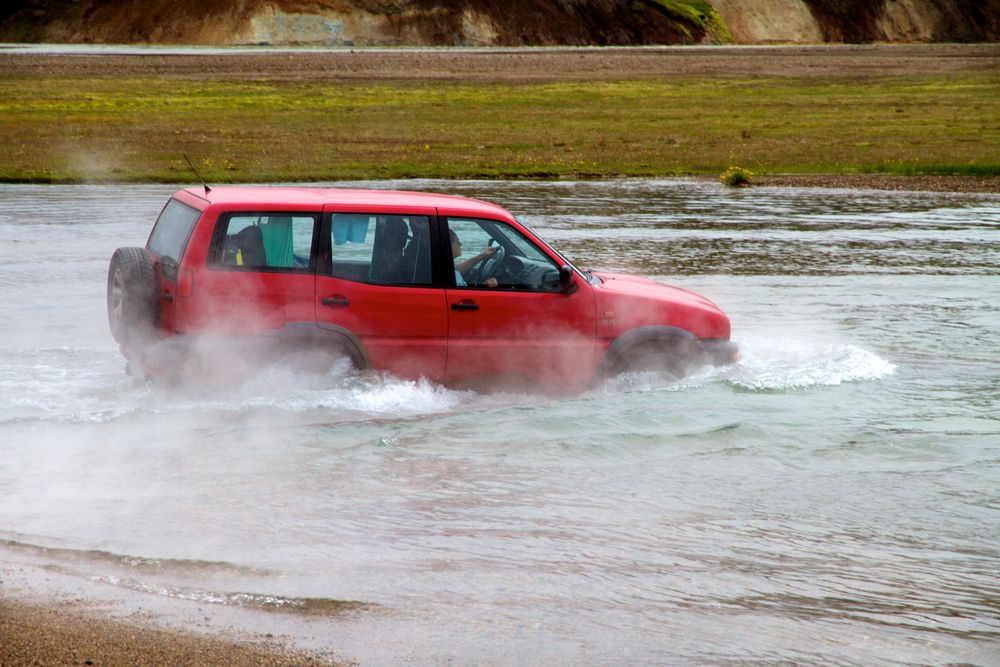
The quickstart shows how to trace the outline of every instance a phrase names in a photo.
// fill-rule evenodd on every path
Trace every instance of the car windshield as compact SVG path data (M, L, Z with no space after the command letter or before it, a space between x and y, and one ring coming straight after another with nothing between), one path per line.
M548 243L536 232L520 218L514 218L518 223L532 234L539 243L543 245L558 257L562 263L568 265L576 272L585 278L590 284L598 284L602 283L601 279L594 275L591 270L583 270L578 267L561 252ZM521 243L516 242L513 238L511 242L519 248L523 244L529 242L525 239L522 239Z
M551 263L551 259L529 239L523 236L510 226L489 221L483 221L479 224L487 231L492 238L508 249L513 248L513 255L525 257L536 260L542 260Z

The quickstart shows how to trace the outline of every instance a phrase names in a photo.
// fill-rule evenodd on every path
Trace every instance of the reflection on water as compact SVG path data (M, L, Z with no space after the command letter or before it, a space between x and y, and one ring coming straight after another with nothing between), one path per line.
M1000 201L994 196L982 196L888 192L858 194L853 191L799 190L793 199L782 189L738 190L720 198L715 187L659 181L632 181L615 190L616 197L589 197L587 192L599 189L597 184L569 184L563 187L511 186L514 195L503 200L530 224L542 223L558 246L572 257L584 257L596 266L663 275L744 274L858 275L867 273L944 274L996 274L999 263L996 234L1000 223ZM542 218L532 212L558 196L560 212Z
M647 373L617 378L580 395L480 394L375 374L336 374L317 384L280 376L212 392L154 388L125 377L103 315L107 260L116 246L140 245L171 187L0 186L0 556L4 586L42 591L71 590L130 609L141 607L183 624L269 632L367 664L747 664L995 664L1000 635L1000 276L1000 196L767 189L732 191L699 182L519 183L413 181L373 185L469 194L505 205L582 266L638 272L706 294L731 315L743 358L731 368L705 369L677 383Z

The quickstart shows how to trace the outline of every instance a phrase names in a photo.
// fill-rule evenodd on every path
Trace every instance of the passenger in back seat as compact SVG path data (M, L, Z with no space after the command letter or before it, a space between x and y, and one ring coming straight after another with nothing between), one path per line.
M390 284L412 284L412 277L406 270L406 264L403 253L409 234L408 226L402 218L397 216L390 216L385 221L375 249L376 255L373 260L369 275L369 280Z
M223 256L223 264L252 267L263 267L267 266L261 230L255 225L250 225L233 235L227 237L225 249Z

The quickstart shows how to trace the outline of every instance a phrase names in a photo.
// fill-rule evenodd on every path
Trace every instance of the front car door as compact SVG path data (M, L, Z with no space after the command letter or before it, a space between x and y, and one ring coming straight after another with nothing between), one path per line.
M527 231L503 221L453 215L441 217L447 226L454 257L451 285L447 291L448 315L448 354L445 378L448 383L462 385L513 384L554 389L583 386L592 380L601 352L596 340L595 298L591 286L580 276L575 276L574 289L565 291L560 288L560 269L562 261L555 253L531 237Z
M316 284L316 319L321 327L344 329L360 339L374 368L407 378L425 377L439 382L444 376L448 324L444 291L432 268L431 252L437 227L433 208L371 206L363 208L329 205L324 210L320 239L320 259Z

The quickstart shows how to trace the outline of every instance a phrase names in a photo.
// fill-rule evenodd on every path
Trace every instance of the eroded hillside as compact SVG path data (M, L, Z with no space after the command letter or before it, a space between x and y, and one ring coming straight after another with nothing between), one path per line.
M1000 0L8 0L0 10L0 41L21 42L243 45L247 44L357 46L447 45L494 46L539 45L630 45L720 43L799 43L897 41L1000 41Z

